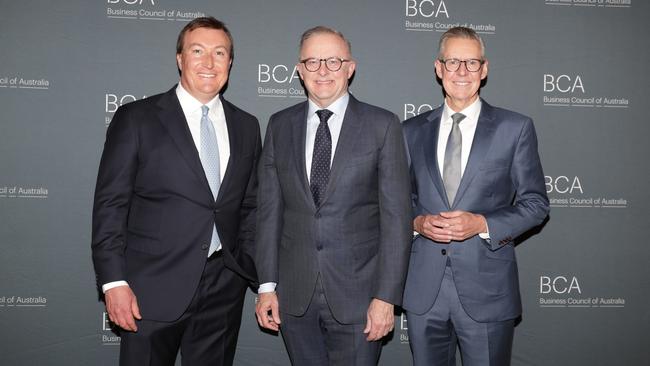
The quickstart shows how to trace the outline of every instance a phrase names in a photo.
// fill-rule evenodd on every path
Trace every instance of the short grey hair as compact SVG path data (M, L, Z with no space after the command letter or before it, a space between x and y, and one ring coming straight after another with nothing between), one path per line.
M329 27L323 26L316 26L305 31L302 35L300 39L299 47L299 51L301 50L305 42L310 38L315 35L320 34L331 34L337 36L344 41L347 46L348 50L351 56L351 44L349 40L339 31Z
M441 37L439 41L438 48L438 54L437 58L441 60L444 50L445 44L448 39L457 38L468 39L476 41L480 44L481 54L481 60L485 60L485 48L484 43L482 39L473 29L466 27L453 27L446 31Z

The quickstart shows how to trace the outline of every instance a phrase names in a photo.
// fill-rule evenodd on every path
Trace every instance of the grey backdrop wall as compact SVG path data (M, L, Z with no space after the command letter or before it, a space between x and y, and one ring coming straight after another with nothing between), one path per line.
M18 1L0 0L0 365L114 365L117 361L119 338L111 330L96 293L90 254L90 217L94 183L107 125L118 105L167 90L179 80L175 64L175 38L185 22L197 16L212 15L228 22L235 39L235 60L225 97L259 117L263 131L270 113L304 100L304 92L294 70L299 35L307 28L321 23L341 30L351 41L358 67L351 90L359 99L388 108L404 119L442 103L442 93L434 78L432 61L441 31L458 24L475 28L485 38L491 73L481 95L490 102L534 117L552 210L544 229L518 245L524 316L516 331L513 365L647 365L650 361L648 342L650 249L648 242L650 172L648 168L650 125L646 116L650 65L650 5L644 0L406 0L310 1L118 0ZM281 338L260 332L253 317L254 296L248 294L236 361L236 365L288 365ZM395 332L382 352L381 365L404 365L411 362L405 318L397 315Z

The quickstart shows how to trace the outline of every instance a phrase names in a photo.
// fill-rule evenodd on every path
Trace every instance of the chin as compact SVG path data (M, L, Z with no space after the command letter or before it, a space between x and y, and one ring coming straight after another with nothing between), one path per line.
M211 87L202 88L201 91L202 93L210 95L214 94L215 96L219 91L221 89L214 86L209 86Z

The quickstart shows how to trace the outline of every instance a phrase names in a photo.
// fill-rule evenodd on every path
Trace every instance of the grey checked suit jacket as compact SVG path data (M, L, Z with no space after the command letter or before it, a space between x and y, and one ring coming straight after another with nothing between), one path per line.
M310 190L305 165L305 143L308 103L304 102L274 114L270 119L258 171L259 182L256 245L256 264L260 283L277 282L280 311L295 315L302 315L308 307L319 273L328 303L334 316L340 323L365 323L367 308L373 297L395 304L401 304L412 231L411 224L410 189L406 152L400 123L395 115L385 110L361 102L350 96L332 166L328 185L320 207L315 206Z

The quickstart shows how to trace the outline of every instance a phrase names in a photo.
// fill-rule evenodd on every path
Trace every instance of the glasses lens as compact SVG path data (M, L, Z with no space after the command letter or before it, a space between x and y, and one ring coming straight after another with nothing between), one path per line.
M329 70L332 71L337 71L341 68L342 64L342 62L340 59L336 58L328 58L326 61L326 65Z
M313 58L309 58L311 59L308 59L303 62L305 66L305 68L309 71L313 71L311 72L317 71L320 67L320 60Z
M449 72L453 72L457 71L460 65L460 61L456 59L447 59L449 60L445 60L444 63L446 68Z
M475 72L479 70L482 64L480 60L476 59L465 60L465 64L469 72Z

